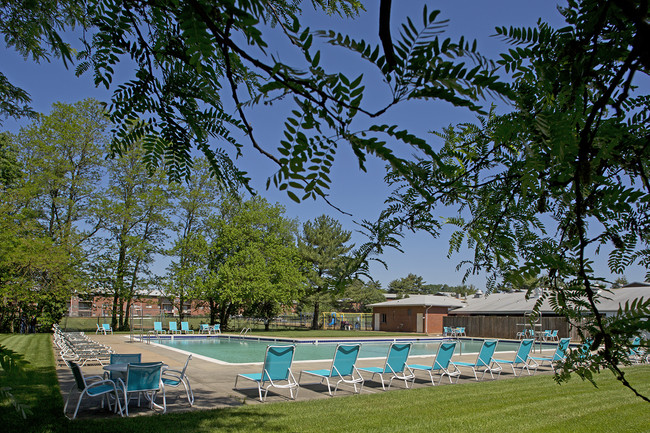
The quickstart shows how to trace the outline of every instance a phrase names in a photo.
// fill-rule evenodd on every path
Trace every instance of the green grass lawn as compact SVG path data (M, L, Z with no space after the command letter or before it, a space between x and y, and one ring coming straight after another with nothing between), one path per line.
M264 431L298 432L415 431L472 432L650 432L650 406L621 385L607 371L597 378L598 388L577 378L558 386L550 375L405 390L394 390L380 394L342 397L303 402L288 402L184 413L121 418L116 416L102 419L70 421L62 415L63 401L57 385L49 336L41 334L24 336L0 335L0 343L23 355L30 364L27 375L13 380L0 371L0 386L11 386L16 396L32 406L34 414L23 421L6 401L0 404L0 418L3 432L68 432L109 433L134 432L144 433L189 432L241 432ZM627 378L645 395L650 395L650 365L625 368Z

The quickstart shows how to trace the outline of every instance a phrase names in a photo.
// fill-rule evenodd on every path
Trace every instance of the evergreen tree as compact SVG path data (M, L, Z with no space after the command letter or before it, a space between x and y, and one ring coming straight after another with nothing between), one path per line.
M312 329L317 329L320 312L320 306L323 297L330 297L334 294L342 292L346 279L350 277L350 270L346 267L351 258L349 254L354 246L349 244L351 237L351 232L344 230L339 222L326 215L322 215L303 224L302 233L299 239L298 245L300 256L303 260L308 281L307 293L313 303L313 312Z

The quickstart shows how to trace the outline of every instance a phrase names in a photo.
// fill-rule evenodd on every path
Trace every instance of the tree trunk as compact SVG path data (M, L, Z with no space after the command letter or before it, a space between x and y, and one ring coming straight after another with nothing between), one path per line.
M111 327L116 330L118 329L117 314L117 308L119 300L119 293L117 289L115 289L114 294L112 307L111 318Z
M314 311L312 321L312 325L311 329L315 330L320 328L318 326L320 309L319 301L315 301L314 306Z
M208 299L209 305L210 314L209 323L210 325L214 325L216 322L217 317L218 313L217 308L218 306L212 297Z
M181 321L182 323L184 316L183 312L183 308L185 301L185 296L181 295L180 297L179 295L179 302L178 307L179 321Z
M123 324L123 329L121 330L130 330L129 323L129 317L130 309L132 302L131 297L129 296L126 301L125 313L123 317L124 317Z
M228 326L228 318L233 307L233 304L229 303L226 307L223 307L219 310L220 314L220 322L222 331L226 330Z

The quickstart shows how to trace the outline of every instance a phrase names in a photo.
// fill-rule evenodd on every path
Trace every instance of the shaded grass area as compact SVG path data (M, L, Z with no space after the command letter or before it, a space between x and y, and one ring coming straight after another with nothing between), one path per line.
M56 375L51 339L50 334L29 334L25 335L11 334L2 334L0 338L0 343L9 349L22 355L27 364L23 375L8 374L0 368L0 387L11 386L11 392L21 403L29 406L32 412L25 421L8 401L0 401L0 410L1 430L9 432L40 432L59 431L61 424L62 418L63 403Z
M18 396L28 400L34 409L34 415L24 422L7 404L0 407L3 431L18 432L145 432L159 433L184 431L199 432L241 432L264 431L297 432L387 431L512 432L599 432L603 431L632 432L649 431L649 405L636 397L606 372L597 377L598 389L576 378L563 385L557 385L551 376L524 377L516 379L431 387L409 390L394 390L383 393L308 401L245 406L238 408L128 418L111 417L102 419L69 421L62 414L63 401L58 393L49 336L45 335L0 336L0 343L24 354L31 372L21 380L12 380L12 386L22 389ZM650 365L625 368L626 376L645 395L650 394ZM0 373L0 387L8 383L6 375Z

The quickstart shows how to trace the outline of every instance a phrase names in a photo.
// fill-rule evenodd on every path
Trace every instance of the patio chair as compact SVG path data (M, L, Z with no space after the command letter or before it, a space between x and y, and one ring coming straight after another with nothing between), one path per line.
M206 324L200 324L199 332L200 334L205 333L211 333L210 325Z
M466 328L464 327L459 327L457 328L456 329L456 335L459 336L466 336Z
M629 348L627 356L629 362L633 364L640 364L648 361L648 357L646 354L645 349L641 347L641 337L637 336L632 341Z
M162 372L163 362L156 362L152 363L137 363L127 364L126 380L118 379L117 386L124 394L124 404L123 408L127 416L129 415L128 408L128 404L133 394L137 394L138 398L138 404L140 404L140 397L143 396L149 401L149 406L152 410L154 407L161 408L164 414L166 411L166 404L165 389L162 380ZM158 392L162 392L163 405L162 406L155 403L155 399Z
M450 337L452 334L452 328L450 327L443 327L443 337Z
M303 373L321 378L320 382L326 381L329 395L333 396L336 392L340 383L352 384L354 388L354 393L360 393L364 383L364 380L355 365L362 344L349 344L339 343L336 348L331 368L318 370L303 370L300 374L298 382L300 382ZM338 380L333 394L331 389L330 378ZM357 392L357 383L362 384Z
M220 325L221 324L214 324L212 328L211 329L212 333L213 331L216 335L216 333L221 334Z
M267 346L263 367L261 373L242 373L237 375L235 383L235 389L237 389L238 378L241 377L256 382L258 389L260 401L264 403L270 387L283 388L288 388L292 399L296 399L293 394L293 389L296 389L296 398L299 389L299 385L291 371L291 367L295 350L295 345L289 345L285 346ZM264 389L264 395L262 395L262 389Z
M550 330L545 330L543 331L543 335L542 337L543 341L547 341L551 339L552 337L552 331Z
M66 411L72 394L75 388L80 391L80 395L72 419L76 418L82 400L85 396L92 397L102 397L102 407L105 398L110 411L111 407L111 403L108 397L112 392L116 402L115 413L119 409L120 414L123 416L121 405L119 399L115 382L111 380L103 378L99 376L89 376L85 377L81 372L79 365L75 362L71 361L69 364L74 377L75 382L69 392L64 407L64 415ZM89 383L88 380L95 380Z
M190 406L193 406L194 400L194 396L188 379L186 375L186 371L189 363L193 356L190 354L187 359L185 365L181 371L170 369L163 371L162 376L162 381L165 387L169 386L178 387L181 383L184 386L188 400Z
M484 376L488 370L493 380L494 378L493 372L501 373L502 369L499 364L495 362L492 358L495 352L498 340L484 340L478 355L476 361L472 363L469 362L453 361L456 366L461 367L471 367L475 377L478 382L477 370L482 367L484 368L482 373L481 380Z
M113 330L109 323L103 323L102 325L102 329L105 335L109 334L108 333L109 331L112 335L113 334Z
M388 390L394 379L404 380L406 388L408 389L408 380L414 383L415 376L413 372L406 363L411 349L412 343L399 343L393 342L390 346L384 367L369 367L359 368L357 370L372 373L371 381L375 375L379 375L383 389L386 390L383 374L390 374L390 380L388 386Z
M559 341L558 332L558 330L553 330L550 335L549 338L550 340Z
M119 354L121 353L111 353L109 360L109 365L114 364L120 364L141 363L141 354L139 353ZM109 371L105 373L106 377L116 382L119 379L125 380L127 375L123 372L115 371Z
M528 365L528 359L529 355L534 343L534 339L525 339L521 341L516 354L514 360L510 360L494 359L494 361L500 365L507 364L511 366L514 376L517 377L515 368L521 365L521 370L520 375L523 374L524 369L527 370L529 375L531 375Z
M162 322L154 322L154 328L153 332L157 334L158 333L162 334L166 334L168 332L164 330L162 326Z
M593 339L589 338L578 348L574 350L578 351L575 357L577 365L586 366L590 364L591 360L591 347L593 343Z
M181 333L183 332L187 334L191 333L193 334L194 332L195 331L189 328L189 323L187 322L181 322Z
M453 384L452 377L457 377L456 383L460 376L460 372L456 366L451 361L456 345L456 341L453 342L442 342L438 348L433 364L431 366L416 364L408 364L408 367L414 371L425 371L429 374L432 384L435 385L434 377L434 372L437 372L440 376L438 384L440 384L444 375L447 375L451 383ZM449 371L450 366L453 367L453 371Z
M97 328L96 330L96 334L98 334L100 332L104 332L104 331L103 327L98 324L96 324Z
M563 361L566 357L566 352L569 346L570 338L561 338L552 357L537 357L529 356L529 359L533 361L535 370L536 371L538 367L543 365L547 361L552 367L554 362Z
M177 327L177 323L174 321L170 321L168 325L169 329L168 328L168 333L172 334L176 334L176 333L180 334L181 332Z

